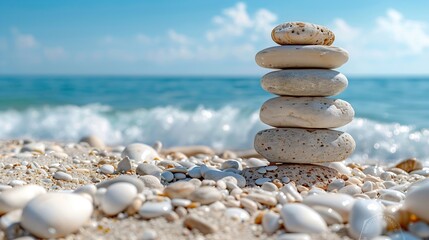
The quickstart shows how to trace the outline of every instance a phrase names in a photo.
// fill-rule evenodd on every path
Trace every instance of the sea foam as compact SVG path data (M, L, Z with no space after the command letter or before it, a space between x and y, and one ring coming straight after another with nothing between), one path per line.
M258 131L269 127L259 121L258 110L250 111L245 111L235 107L228 106L218 109L199 107L193 110L185 110L173 107L157 107L149 109L138 109L127 111L120 111L114 110L108 106L94 104L96 105L76 106L70 105L53 107L49 106L19 110L10 110L0 111L0 139L9 139L26 138L61 141L65 142L78 141L83 135L94 134L100 137L108 144L126 144L134 142L142 142L151 144L158 140L163 142L164 146L185 145L209 145L219 150L226 149L252 149L254 136ZM357 117L352 123L339 129L349 133L355 138L357 145L355 153L351 156L350 161L376 163L381 162L386 163L394 162L409 157L416 157L425 161L429 161L429 129L417 129L413 127L394 123L383 123Z

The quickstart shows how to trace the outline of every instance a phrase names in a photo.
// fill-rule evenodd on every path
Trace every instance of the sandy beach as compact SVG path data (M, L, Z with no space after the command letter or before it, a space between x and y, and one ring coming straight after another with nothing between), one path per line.
M300 235L294 235L284 228L282 209L283 204L302 204L314 208L315 204L310 201L310 196L338 194L337 201L345 197L353 201L359 199L377 199L383 209L379 214L383 215L382 219L389 223L382 228L385 235L391 235L399 225L419 221L414 214L405 214L402 209L406 190L417 181L424 181L429 173L427 168L422 170L418 161L412 160L396 169L391 166L366 166L350 163L335 163L329 171L335 171L336 175L328 176L325 182L296 184L293 180L297 177L290 173L282 175L283 171L278 170L281 165L268 165L267 160L255 158L238 158L234 152L219 153L223 158L216 155L209 155L198 152L209 151L208 147L178 148L195 156L187 156L182 153L159 149L159 157L135 160L130 160L129 170L125 167L124 172L119 172L125 165L121 161L130 159L121 157L125 146L104 147L98 138L90 138L91 147L87 142L75 143L64 143L22 140L1 141L0 146L0 181L1 185L0 204L3 212L8 202L1 197L13 187L18 188L23 186L36 185L43 187L47 192L72 192L84 186L93 186L74 194L85 196L94 205L89 220L85 220L78 229L61 237L67 239L308 239L350 239L350 219L344 219L340 210L320 200L317 210L327 227L323 234L310 234L313 222L309 221L307 232ZM105 214L106 208L101 199L107 196L102 184L123 175L138 178L143 187L141 192L133 196L134 201L113 213ZM11 239L27 236L19 239L32 239L36 237L20 225L22 209L25 205L6 212L0 220L2 231L2 238ZM167 203L171 207L149 216L145 215L142 205L149 202L156 203ZM242 173L250 170L270 177L269 172L275 170L280 173L266 180L251 179L242 177ZM314 164L311 174L314 175L327 170ZM348 206L345 210L349 216L353 210ZM194 193L204 188L203 196ZM66 204L58 203L60 208L68 208ZM196 217L197 223L188 220L192 217ZM144 151L156 151L147 146ZM224 177L212 173L227 173ZM297 174L300 169L295 169L288 167ZM109 172L110 168L105 166L112 166L113 171ZM298 178L306 180L302 174ZM305 213L301 212L302 216L305 220ZM200 172L194 171L197 166ZM171 184L175 182L187 184Z

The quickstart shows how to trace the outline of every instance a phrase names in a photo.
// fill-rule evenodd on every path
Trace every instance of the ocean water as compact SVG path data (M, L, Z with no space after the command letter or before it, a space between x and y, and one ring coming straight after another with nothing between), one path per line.
M109 144L125 144L135 142L153 143L159 139L166 146L202 144L211 146L217 149L252 149L254 135L260 130L269 127L259 121L259 108L264 101L274 96L262 90L257 77L107 77L64 76L60 77L27 76L23 77L11 76L1 76L0 81L0 139L30 138L63 141L78 141L83 135L96 134ZM429 162L429 78L395 77L360 78L349 77L349 87L337 97L352 103L356 113L355 121L340 129L350 133L357 141L357 148L350 160L361 162L392 162L409 157L415 157Z

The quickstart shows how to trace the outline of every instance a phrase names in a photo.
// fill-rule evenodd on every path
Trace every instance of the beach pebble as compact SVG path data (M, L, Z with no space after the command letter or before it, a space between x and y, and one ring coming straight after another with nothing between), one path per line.
M319 206L315 205L317 206L312 206L312 209L316 211L325 221L328 225L338 224L342 224L343 223L343 219L341 216L341 215L331 208L330 208L323 206Z
M26 144L22 147L21 152L36 152L40 154L44 154L45 152L45 144L41 143L33 142L35 143L30 143Z
M348 61L348 52L343 49L338 47L315 45L287 45L285 46L279 46L267 48L257 53L255 59L257 64L262 67L276 69L299 68L312 68L333 69L341 66Z
M195 166L188 170L188 175L193 178L201 178L201 173L200 168L199 166Z
M70 174L60 171L58 171L54 173L53 178L57 180L70 181L74 180L73 179L73 178Z
M310 195L304 198L303 203L309 206L324 206L330 208L331 208L342 216L344 222L347 222L349 217L349 213L355 200L351 196L344 194L340 194L326 193L328 194L316 195Z
M103 141L98 137L94 135L90 135L90 136L83 137L79 142L83 142L88 143L88 145L94 148L99 149L104 149L105 147L105 145Z
M98 189L103 188L108 188L109 186L119 182L127 182L132 184L136 187L138 192L142 192L145 186L143 182L138 178L134 176L128 175L121 175L113 179L106 180L96 185Z
M258 207L255 201L252 200L248 198L241 198L240 201L241 206L247 210L248 212L253 213L257 211Z
M284 233L279 235L278 235L276 239L279 240L310 240L312 239L310 235L309 234L301 233Z
M410 172L417 170L419 170L423 168L423 163L415 158L409 158L411 159L406 159L400 162L395 165L395 168L398 168L403 170L409 173Z
M10 211L2 216L1 215L0 222L0 229L4 231L8 231L6 230L13 225L18 223L21 221L22 209L16 209L11 211Z
M181 180L186 178L186 174L182 173L174 173L174 178L177 180Z
M139 143L134 143L129 145L125 148L121 154L121 158L128 157L136 161L137 162L150 161L155 159L159 159L159 156L157 152L151 147L147 145Z
M356 194L358 194L362 193L362 189L359 186L355 185L348 185L342 188L337 192L345 194L352 196Z
M158 235L156 231L152 229L145 229L143 233L141 238L139 239L144 240L156 240L158 239Z
M174 175L172 172L168 171L164 171L161 175L161 179L162 179L167 182L169 182L173 181L175 176Z
M226 216L233 219L241 222L248 221L250 218L250 216L248 212L240 208L234 207L230 208L229 208L224 212L225 216Z
M255 184L260 186L264 184L265 183L269 182L272 180L269 178L260 178L256 180L255 183Z
M126 172L132 169L132 167L131 162L129 157L124 157L118 164L117 168L118 172Z
M295 202L302 202L303 200L303 198L299 193L295 185L291 183L287 183L289 184L285 184L280 190L281 191L287 195L290 195L292 197Z
M161 183L159 179L157 177L150 175L144 175L146 176L141 176L140 179L141 180L145 187L152 189L163 189L164 187Z
M266 182L262 184L261 189L262 189L269 192L274 192L278 191L278 187L273 183L269 182Z
M139 163L136 169L136 173L139 175L150 175L160 178L163 171L158 167L155 165L147 163Z
M423 220L427 222L429 222L429 213L427 204L429 201L429 179L424 180L426 181L422 181L418 184L416 184L408 190L405 200L404 205L411 213L413 213Z
M280 214L282 218L284 226L288 232L305 233L317 233L319 234L327 231L327 227L326 223L323 219L319 214L309 207L303 204L297 203L289 204L284 205L282 209L280 210Z
M192 192L194 192L196 188L194 184L187 182L183 181L179 181L169 184L164 190L164 194L167 196L172 199L175 198L188 198Z
M330 45L335 41L335 36L333 32L326 27L323 26L305 22L287 22L281 24L277 26L272 30L271 35L273 41L280 45L294 45L292 44L301 45Z
M261 204L263 204L269 206L274 206L277 204L277 200L274 196L266 194L258 193L251 193L246 197L252 200Z
M309 96L332 96L340 93L348 86L348 80L343 74L333 70L327 69L287 69L283 70L275 71L268 73L262 77L261 84L262 88L267 91L274 94L284 96L295 96L300 97Z
M183 223L185 227L189 228L190 229L196 229L202 233L204 234L208 234L213 233L217 231L217 227L213 224L209 222L203 218L193 214L186 217Z
M344 175L351 176L352 174L350 168L349 168L342 162L331 162L323 164L324 165L331 168L335 169L340 173Z
M280 215L272 211L267 211L264 215L262 219L262 226L264 231L268 234L272 234L277 231L280 227Z
M117 183L112 185L108 187L106 192L103 197L101 203L101 208L104 213L109 216L117 215L119 213L125 210L133 201L137 195L137 191L136 187L132 184L124 182L120 182L122 183Z
M85 193L91 196L92 197L94 197L97 190L97 187L95 185L91 184L86 184L88 185L84 185L79 187L74 190L74 193L78 193L77 194L81 193Z
M192 192L193 193L189 196L190 200L201 203L202 204L210 204L214 202L218 201L222 199L222 195L216 188L208 186L204 186L202 187L201 187Z
M262 106L260 110L260 117L261 121L268 125L275 127L321 128L336 128L344 126L352 121L355 113L351 105L347 102L343 100L320 97L288 97L284 96L268 99Z
M250 159L246 159L245 162L246 163L248 168L261 167L267 166L269 163L268 161L260 159L254 158L248 158Z
M418 222L416 222L409 224L408 228L411 233L421 238L429 238L429 226L427 223L420 221Z
M328 186L327 190L330 191L336 190L340 189L345 186L345 184L344 180L340 179L334 179Z
M146 202L140 207L139 211L139 215L146 219L159 217L163 216L172 211L172 206L170 202L168 201L164 201L160 202Z
M0 195L0 215L14 210L23 208L28 202L37 196L46 193L46 191L43 187L36 185L26 185L22 186L19 186L9 189L3 191Z
M192 202L190 200L186 199L179 198L175 198L171 200L171 204L175 207L185 207L189 206Z
M104 174L113 174L115 170L113 166L109 164L105 164L100 167L100 172Z
M364 174L369 175L376 177L378 177L384 172L383 168L382 168L378 166L368 166L370 167L366 167L363 171Z
M239 187L243 187L246 185L246 181L244 177L238 174L232 172L228 172L215 170L208 170L203 175L206 180L210 180L217 181L226 177L233 177L237 180L237 184Z
M383 218L383 212L382 208L380 204L374 200L357 199L353 205L349 218L349 226L348 231L351 236L356 239L371 239L380 235L383 231L383 225L384 227Z
M224 162L223 162L220 169L231 169L229 168L240 170L242 169L241 163L235 160L228 160Z
M381 189L379 192L380 196L379 198L384 200L396 202L400 202L405 199L405 194L399 191L390 189Z
M337 161L342 161L351 155L355 148L355 142L350 134L334 130L319 129L281 128L275 128L273 129L269 129L258 132L255 138L254 145L257 152L259 153L271 162L296 163L311 163Z
M63 237L76 231L89 220L93 211L93 207L90 201L78 194L68 193L48 193L39 196L30 201L23 210L21 220L21 226L34 235L41 238L54 238Z

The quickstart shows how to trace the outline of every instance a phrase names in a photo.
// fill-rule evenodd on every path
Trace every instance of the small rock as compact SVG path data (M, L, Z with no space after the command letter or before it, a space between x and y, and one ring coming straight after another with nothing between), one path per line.
M131 162L129 157L124 157L118 164L117 168L118 172L126 172L132 169Z
M165 195L172 199L175 198L188 198L192 192L194 192L196 188L193 184L188 182L183 181L179 181L168 185L164 190Z
M39 195L47 193L43 187L36 185L27 185L21 186L16 187L3 191L0 195L0 216L6 213L14 210L23 208L28 202Z
M114 172L114 167L112 165L108 164L105 164L100 167L100 172L104 174L113 174Z
M172 172L168 171L164 171L161 175L161 179L164 179L164 181L169 182L173 181L174 177L174 174Z
M331 208L326 207L322 206L313 206L312 209L316 211L325 221L328 225L338 224L342 224L343 223L343 219L336 211Z
M330 208L331 208L337 212L342 216L343 220L343 222L347 222L349 217L349 213L355 200L351 196L344 194L338 194L326 193L328 194L314 195L310 195L305 198L304 197L303 203L309 206L324 206Z
M217 231L217 227L215 226L211 223L200 217L195 215L190 215L186 217L184 221L184 226L191 229L196 229L202 233L204 234L208 234L213 233Z
M274 42L281 45L330 45L335 41L335 36L333 32L328 28L323 26L310 23L302 22L287 22L279 25L275 27L272 31L271 36Z
M275 197L263 194L257 193L252 193L247 196L247 198L248 198L259 203L269 206L274 206L277 204L277 200Z
M207 186L203 186L192 192L191 196L190 194L190 199L193 201L198 202L202 204L210 204L214 202L218 201L222 199L222 195L216 188Z
M256 202L248 198L241 198L240 201L241 206L247 210L248 212L253 213L257 211L258 210L258 206L257 206Z
M292 204L288 204L284 205L280 212L280 214L284 223L284 227L290 232L305 233L315 233L319 234L327 231L326 223L323 219L319 214L309 207L303 204L297 203Z
M137 195L137 191L136 187L132 184L124 182L120 182L122 183L117 183L112 185L108 187L106 192L103 197L101 203L101 208L104 213L109 216L117 215L119 213L125 210L133 201Z
M355 185L348 185L342 188L337 192L345 194L352 196L356 194L358 194L362 193L362 189L359 186Z
M138 178L134 176L128 175L122 175L116 178L107 180L100 183L96 185L98 189L99 188L107 188L111 185L120 182L127 182L132 184L136 187L138 192L142 192L145 186L143 182Z
M70 174L60 171L58 171L54 173L53 178L59 180L68 181L72 181L73 179L73 178Z
M242 169L241 163L235 160L228 160L224 162L223 162L221 166L221 169L231 169L229 168L240 170Z
M201 173L200 168L199 166L195 166L188 170L188 175L193 178L201 178Z
M160 178L163 171L158 167L155 165L146 163L142 163L137 166L136 173L139 175L150 175L154 176L158 178Z
M429 222L429 212L427 206L428 201L429 203L429 180L425 180L418 182L414 183L414 187L410 186L410 187L407 193L406 198L404 202L404 206L412 213L413 213L423 220L427 222Z
M158 235L156 231L152 229L147 229L143 232L141 240L154 240L158 239Z
M167 201L162 201L164 202L147 202L143 203L143 204L139 210L139 215L146 219L160 217L172 211L172 207L171 203Z
M186 199L179 198L175 198L171 200L171 204L175 207L185 207L189 206L192 202L190 200Z
M272 181L271 180L270 178L260 178L256 180L255 183L255 184L260 186L265 183L268 182Z
M45 145L42 143L28 143L30 144L26 144L22 147L21 152L36 152L40 154L44 154L45 152Z
M174 173L174 178L178 180L181 180L186 178L186 175L183 173Z
M332 191L336 189L336 190L340 189L345 186L345 184L344 180L340 179L334 179L328 186L328 191Z
M277 240L310 240L312 239L310 235L309 234L301 233L283 233L285 234L280 234L277 238Z
M105 144L104 143L101 139L94 135L90 135L90 136L83 137L79 142L84 142L88 143L88 145L94 148L99 149L103 149L105 148Z
M280 227L280 215L272 211L267 211L264 215L262 219L262 226L264 230L267 234L272 234L277 231Z
M371 239L378 236L382 234L383 228L383 213L381 205L377 202L373 200L358 199L354 203L350 214L349 221L349 233L353 238L358 239Z
M16 209L11 211L10 211L2 216L0 219L0 229L4 231L5 231L11 226L20 222L21 221L22 209Z
M161 183L159 179L157 177L150 175L143 175L145 176L141 176L140 178L143 183L145 187L152 189L163 189L164 187Z
M261 189L262 189L269 192L274 192L278 191L278 187L273 183L269 182L266 182L262 184Z
M228 208L225 212L225 216L226 216L235 220L237 220L241 222L248 221L250 217L249 213L246 211L240 208L236 208L235 207L231 208Z
M94 197L97 190L96 186L92 184L86 184L88 185L81 186L74 190L74 193L78 193L77 194L81 193L85 193L91 196L92 197Z
M93 204L85 198L78 194L68 193L47 193L39 196L30 201L23 209L21 220L21 226L35 236L42 238L56 238L63 237L76 231L87 222L88 222L93 211Z
M13 180L12 180L7 184L13 187L22 186L27 184L25 181L17 179Z
M159 159L159 156L157 152L151 147L147 145L138 143L134 143L127 146L123 151L121 155L123 158L127 156L131 159L133 159L137 162L150 161L155 159Z

